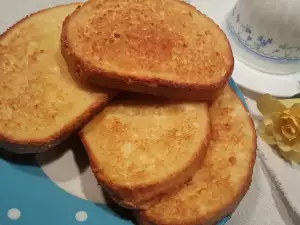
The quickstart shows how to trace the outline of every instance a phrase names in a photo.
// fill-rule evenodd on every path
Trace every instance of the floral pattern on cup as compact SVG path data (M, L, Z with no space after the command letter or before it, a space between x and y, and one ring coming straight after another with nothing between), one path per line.
M247 24L242 24L240 18L240 13L235 14L235 8L234 8L231 15L231 18L227 20L228 26L230 30L238 39L242 44L254 52L261 56L266 57L272 59L298 60L300 60L300 46L292 46L286 43L279 44L275 43L272 37L265 37L262 35L257 36L253 35L256 32L253 32L251 26Z

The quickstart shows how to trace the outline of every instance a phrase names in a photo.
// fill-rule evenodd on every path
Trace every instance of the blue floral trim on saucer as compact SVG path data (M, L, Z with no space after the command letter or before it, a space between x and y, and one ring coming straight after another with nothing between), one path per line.
M265 37L261 35L257 36L253 35L252 28L247 24L242 24L240 21L240 14L235 14L235 7L231 15L235 19L227 20L228 26L230 30L237 38L241 44L242 44L253 52L261 56L269 59L290 60L300 60L300 46L292 46L286 43L276 44L272 37ZM272 46L272 49L267 47Z

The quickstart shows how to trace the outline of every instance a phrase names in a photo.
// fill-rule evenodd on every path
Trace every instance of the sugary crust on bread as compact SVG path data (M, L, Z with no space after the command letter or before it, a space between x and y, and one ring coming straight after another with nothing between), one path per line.
M55 146L61 142L69 136L73 132L89 121L96 113L100 111L108 101L116 95L116 92L108 90L106 95L99 95L97 98L95 95L95 101L80 115L72 119L61 129L55 132L51 135L42 139L40 138L37 139L33 137L24 139L25 138L20 139L19 137L6 133L3 128L0 132L0 147L12 152L21 153L35 153L43 151ZM66 7L66 8L70 7L74 8L81 5L83 3L70 3L72 4L61 5L46 9L44 9L27 16L9 28L4 33L0 35L0 41L4 40L7 36L14 32L18 32L19 26L21 26L30 19L43 15L43 13L47 13L51 10ZM1 43L0 47L2 47Z
M75 38L69 30L70 24L73 18L79 14L81 7L78 8L74 13L67 17L63 24L61 41L63 54L70 67L76 72L73 74L79 82L86 83L94 83L103 86L136 92L141 92L173 99L188 100L212 100L216 98L226 85L232 73L234 65L234 59L230 45L224 33L220 30L220 35L224 40L224 45L228 46L227 52L223 54L225 64L228 68L220 68L220 77L214 81L208 83L197 82L184 81L184 79L166 79L156 76L156 74L149 76L150 72L139 72L138 76L132 72L120 71L107 68L99 61L97 65L95 65L91 62L86 60L77 52L75 50L71 43L70 39ZM192 6L182 1L174 0L194 13L201 13ZM92 4L96 1L90 1L85 4ZM220 29L216 23L214 29ZM204 15L200 14L210 21L212 21ZM214 61L210 59L205 62ZM216 53L218 58L220 53ZM82 8L86 7L84 3ZM221 74L225 71L225 74Z
M206 152L206 145L209 139L210 125L207 105L198 105L197 103L192 105L186 104L177 107L172 105L167 112L162 107L159 112L166 118L163 121L159 120L159 125L153 122L152 113L146 113L147 117L143 114L140 118L152 121L153 127L153 131L147 130L149 124L145 123L141 125L136 121L131 121L137 126L128 124L125 116L119 111L115 114L121 117L119 121L112 113L114 109L107 108L85 127L79 134L89 156L91 167L98 181L110 194L116 202L123 206L128 208L143 209L149 208L154 202L152 198L168 191L175 186L179 185L189 180L201 164ZM120 134L115 136L111 135L107 142L117 140L118 144L112 148L102 142L101 133L109 135L112 132ZM154 167L148 170L144 169L144 164L139 162L141 154L155 161L150 164ZM138 113L142 113L148 110L147 102L141 101L143 108L136 109L128 118L131 116L136 118ZM133 165L130 170L146 170L137 178L135 173L122 166L124 161ZM175 157L178 163L172 162L168 159L164 160L158 166L157 162L161 159L160 154ZM131 146L130 154L133 158L129 158L123 156L125 148L129 142ZM106 127L111 127L117 130L117 127L125 127L123 131L114 130L109 132ZM113 156L104 156L104 151L109 152L116 151ZM162 133L157 136L153 136L156 129L160 129ZM189 115L190 111L182 112L185 110L192 110L191 114L197 113L202 116ZM121 105L121 110L131 110L125 105ZM110 162L109 167L102 164L103 160ZM186 141L192 144L186 149L184 149ZM175 138L173 132L179 133L180 137ZM144 134L150 135L153 139L143 137ZM167 143L164 145L157 145L156 142ZM171 113L167 114L170 110L174 111L174 117ZM170 167L165 171L161 170L166 167ZM150 107L156 108L150 102ZM94 141L99 139L99 145ZM140 145L143 142L145 149ZM137 141L132 137L136 135ZM136 163L131 163L134 158ZM193 126L200 126L200 128L192 127ZM129 136L125 136L120 139L124 134ZM185 156L187 159L180 159ZM127 127L132 125L132 129ZM156 173L155 177L151 176ZM117 121L116 125L113 121ZM143 134L139 133L143 130ZM126 176L126 184L124 180ZM181 122L182 126L178 125Z
M93 154L93 151L89 150L89 145L85 140L83 135L81 134L81 138L88 153L92 170L99 183L111 196L115 201L115 202L124 207L132 209L148 209L152 204L156 203L157 199L153 199L153 197L162 194L166 193L175 186L180 185L185 182L189 180L194 173L199 167L205 156L206 151L200 150L201 149L205 149L209 138L209 135L199 148L198 154L193 158L189 164L189 166L185 168L176 175L167 180L152 184L151 186L147 185L138 187L132 187L120 186L115 184L106 178L101 172L96 164L96 158Z
M104 108L108 101L114 97L114 94L112 94L105 99L100 99L96 102L81 115L74 119L62 129L50 136L44 139L34 139L24 141L24 140L21 141L16 138L18 137L7 137L3 134L0 134L0 147L9 151L22 154L29 153L37 153L42 152L54 147L70 136L73 132L79 129L87 123L88 123L91 118L97 114L100 110Z
M180 217L181 210L186 213L190 210L186 202L182 204L176 206L180 207L174 211L179 215L177 220L173 218L166 218L164 210L160 212L161 216L157 210L155 213L151 211L151 209L144 211L136 212L135 215L139 224L144 225L209 225L213 225L228 215L230 215L236 208L241 200L249 189L252 179L253 168L255 163L256 155L256 136L254 124L249 114L247 123L249 124L253 133L252 138L251 153L251 157L249 160L248 168L247 172L243 178L243 180L239 180L239 184L241 185L236 192L236 194L225 204L216 206L210 209L204 214L200 211L202 216L198 216L197 212L190 212L191 217L185 220ZM199 204L210 204L205 201L198 199ZM173 194L178 197L176 190L169 195L171 200ZM204 160L204 167L201 167L200 170L206 169L205 168L206 163L212 163ZM193 205L193 200L196 201L193 197L188 204ZM215 195L225 195L229 193L215 193ZM196 180L194 185L197 185L197 179L201 179L199 176ZM239 104L244 106L241 100L239 100ZM189 184L188 184L183 188L189 188ZM230 90L232 96L234 91ZM196 172L196 176L201 174ZM233 164L235 160L232 157ZM244 111L247 111L245 107L244 107ZM206 174L202 173L202 177ZM175 198L179 201L180 198ZM168 206L164 205L165 209ZM209 183L207 187L210 188ZM205 177L201 178L205 180ZM169 207L173 207L171 204ZM214 129L211 131L214 132ZM237 96L234 98L238 98Z

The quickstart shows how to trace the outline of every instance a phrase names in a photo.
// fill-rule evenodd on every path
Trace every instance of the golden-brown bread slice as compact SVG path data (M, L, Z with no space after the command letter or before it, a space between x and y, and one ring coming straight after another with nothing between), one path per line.
M13 26L0 36L0 87L1 91L0 96L0 146L8 150L21 153L37 152L45 150L57 144L89 119L115 94L114 91L105 90L99 90L95 91L91 88L83 87L74 82L66 64L61 54L60 45L61 26L65 17L72 12L80 5L76 3L43 10L23 19Z
M256 155L256 134L253 122L240 100L228 86L224 92L213 104L210 108L210 115L212 127L212 132L211 139L208 144L207 153L202 166L196 173L192 180L168 195L162 196L158 203L154 204L149 210L141 212L137 216L141 225L209 225L216 224L216 222L232 212L236 207L249 188L252 178L252 173Z
M221 91L226 84L232 72L234 61L230 45L225 35L213 21L198 11L192 6L178 0L90 0L76 10L64 21L62 35L62 50L70 68L76 71L75 75L80 82L92 82L98 85L137 92L141 92L171 98L185 100L210 100L215 98Z
M123 96L114 100L80 132L80 136L88 153L92 169L99 182L119 204L129 208L146 209L152 202L152 198L158 194L166 192L172 187L181 184L191 178L200 165L206 151L205 147L209 134L210 127L207 103L181 103L145 95L138 95L131 93L123 94Z

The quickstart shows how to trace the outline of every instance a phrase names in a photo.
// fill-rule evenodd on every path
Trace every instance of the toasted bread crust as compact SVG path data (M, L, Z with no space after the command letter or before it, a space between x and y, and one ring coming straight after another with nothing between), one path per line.
M106 190L118 204L128 208L141 209L147 209L155 202L152 198L168 191L175 186L179 185L189 180L201 164L206 152L206 146L209 139L210 129L210 124L207 106L201 104L185 105L176 109L176 116L166 113L166 119L160 122L163 125L152 125L163 130L159 136L155 136L154 140L148 139L144 140L144 136L139 137L137 142L130 138L136 134L139 136L139 131L143 130L147 123L138 127L128 128L128 130L116 131L114 132L123 135L128 132L129 137L125 136L122 140L119 135L115 136L111 136L111 141L118 140L118 145L112 148L105 144L100 147L102 138L102 134L110 132L106 127L115 127L112 122L117 120L117 124L122 124L120 127L127 127L127 122L123 124L112 114L113 109L107 109L100 114L83 129L79 134L89 156L91 167L98 181ZM165 154L178 157L185 152L183 144L188 140L191 143L190 152L186 154L186 160L182 161L177 165L172 162L165 160L161 162L162 166L155 167L156 161L151 164L154 168L144 173L138 178L135 177L134 169L125 169L120 162L124 161L130 163L133 158L129 159L123 156L124 150L121 148L128 143L133 143L131 156L135 158L146 152L152 152L146 156ZM176 138L170 133L178 124L174 122L168 124L166 129L164 129L163 121L171 121L169 117L173 118L184 119L197 123L202 128L192 128L193 125L187 122L181 122L188 125L179 126L178 129L182 136ZM190 117L188 112L180 113L177 110L184 110L189 107L192 107L192 114L197 111L200 116ZM100 162L105 158L108 161L113 161L110 165L120 164L120 166L109 168ZM104 156L104 151L111 151L106 148L117 149L113 158L108 158L112 156ZM157 145L155 139L158 143L161 138L166 140L166 146ZM135 182L123 183L123 171L127 171L126 180ZM168 163L173 164L169 166L172 170L163 172L161 169L169 165ZM161 178L153 178L147 179L145 178L153 173ZM140 168L143 164L137 162L136 167ZM147 105L146 104L141 111L147 111ZM145 149L140 146L140 143L149 143L144 145ZM105 122L106 114L111 120L107 119L108 123ZM172 153L172 150L177 150L181 153ZM123 110L131 110L122 105ZM171 145L171 135L173 142L174 146ZM123 116L120 111L116 114ZM181 145L176 149L175 144ZM147 114L150 121L151 115ZM99 140L98 145L94 140ZM138 110L133 114L139 114ZM138 158L134 161L139 162ZM148 118L140 117L146 120ZM204 131L200 133L199 129ZM173 105L169 108L173 109ZM120 175L120 179L116 178ZM140 124L136 121L135 124ZM153 134L153 131L149 132ZM196 134L198 138L195 138Z
M117 93L116 91L108 90L107 92L107 96L104 95L97 99L95 101L90 107L85 110L83 114L78 116L71 121L58 131L47 137L42 139L24 139L20 140L18 137L12 136L5 134L3 130L0 131L0 147L12 152L19 153L36 153L44 151L57 145L67 138L71 133L80 128L86 123L98 112L105 106L108 101L114 97ZM63 7L75 6L77 5L79 6L83 3L73 3L55 6L53 7L40 10L25 17L10 27L3 33L0 36L0 41L12 32L18 29L19 24L20 25L28 19L34 16L37 16L49 10L55 9Z
M140 211L135 213L135 216L139 224L144 225L204 225L214 225L225 217L229 215L235 210L239 203L247 192L249 188L252 181L253 169L255 162L256 156L256 141L257 141L255 133L255 127L253 121L249 114L248 118L248 122L251 126L253 133L252 146L255 147L252 152L250 162L248 166L248 171L246 175L243 180L239 182L242 186L240 187L238 192L227 204L209 211L204 217L200 217L194 216L187 221L179 220L170 222L165 220L161 218L156 214L151 214L151 207L149 211ZM240 104L244 106L244 110L247 111L241 100L239 98ZM231 89L230 92L234 92ZM190 204L193 204L192 200ZM181 206L184 207L184 205Z
M166 97L171 99L186 100L213 100L219 95L227 83L233 71L234 65L234 60L230 44L223 31L216 25L220 32L225 38L225 44L229 46L228 51L226 54L226 58L228 61L228 68L226 68L226 72L217 82L213 82L209 84L188 83L162 79L158 77L150 77L145 74L138 77L131 74L117 71L110 71L104 67L94 65L86 61L76 52L74 50L70 43L70 36L68 32L69 25L73 17L75 17L79 12L81 7L78 7L72 14L67 17L63 24L61 40L63 55L68 63L69 67L73 69L73 74L80 83L93 83L102 86L118 89L151 94L153 95ZM182 4L199 13L194 7L182 1L177 1Z
M73 119L69 124L65 125L62 129L50 136L44 139L19 140L15 137L8 137L3 134L0 134L0 147L9 151L22 154L29 153L39 153L47 150L54 147L59 144L66 139L75 131L79 129L87 123L88 123L91 118L97 114L100 110L104 108L107 103L116 95L112 93L112 94L105 99L99 99L99 101L94 104L89 108L81 115Z
M133 209L140 209L144 210L149 208L152 204L156 203L157 199L151 199L155 196L166 193L176 185L180 185L185 182L189 180L194 173L199 167L205 156L206 152L200 149L205 149L209 139L209 134L205 140L199 148L198 154L191 160L188 167L184 168L179 173L172 177L159 183L155 183L149 186L150 185L141 186L133 188L128 187L115 184L109 180L102 174L97 165L95 156L91 150L82 133L80 132L79 134L88 154L91 168L95 176L99 183L110 195L114 199L116 203L126 208Z

